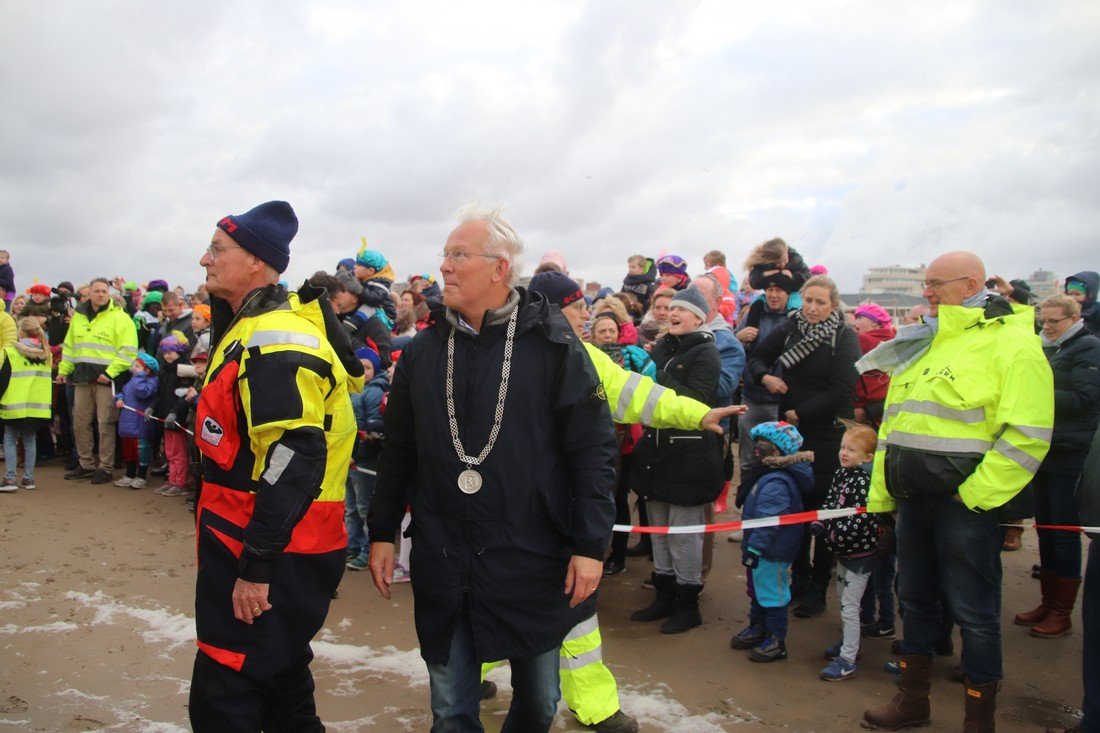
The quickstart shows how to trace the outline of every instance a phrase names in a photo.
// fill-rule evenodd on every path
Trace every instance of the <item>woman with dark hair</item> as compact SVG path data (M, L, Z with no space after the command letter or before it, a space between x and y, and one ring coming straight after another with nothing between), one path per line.
M783 326L772 331L753 351L747 365L753 380L779 397L779 418L797 426L805 440L802 449L814 452L814 490L804 501L805 510L819 509L825 498L831 478L839 467L838 454L844 427L839 418L854 419L853 394L858 375L854 365L862 353L856 333L844 323L837 286L828 276L814 276L807 280L801 290L803 306L793 312ZM826 593L832 568L832 554L823 540L815 542L807 528L799 555L792 567L792 593L802 600L794 615L804 618L816 617L825 611Z

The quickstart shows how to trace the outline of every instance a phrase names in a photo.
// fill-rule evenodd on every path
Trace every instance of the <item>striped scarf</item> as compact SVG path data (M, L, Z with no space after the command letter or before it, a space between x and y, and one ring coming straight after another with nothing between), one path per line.
M787 348L779 357L779 361L787 370L799 363L824 342L833 338L842 323L841 314L836 310L832 311L826 319L818 323L811 323L807 321L801 309L793 312L791 317L795 319L801 338Z

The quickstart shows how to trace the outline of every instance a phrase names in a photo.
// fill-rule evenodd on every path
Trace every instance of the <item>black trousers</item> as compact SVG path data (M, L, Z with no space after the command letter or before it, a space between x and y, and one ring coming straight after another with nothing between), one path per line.
M315 686L309 666L313 654L307 651L296 663L262 683L217 662L199 650L196 656L189 699L189 719L195 733L304 733L323 732L325 728L317 715L314 697Z

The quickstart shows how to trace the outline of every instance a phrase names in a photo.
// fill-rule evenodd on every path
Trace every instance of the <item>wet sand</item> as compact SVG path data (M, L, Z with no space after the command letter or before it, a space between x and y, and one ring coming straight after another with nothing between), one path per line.
M177 498L162 498L151 493L63 480L56 461L37 470L38 489L0 497L0 731L188 731L186 701L194 649L193 626L194 545L192 516ZM788 661L761 665L728 648L728 638L746 623L747 607L739 547L721 536L716 543L714 567L700 603L705 625L683 635L660 635L657 624L631 623L629 613L648 604L652 593L639 585L651 570L645 559L630 558L627 573L604 580L599 611L606 660L619 681L622 707L641 721L643 731L749 731L781 726L792 731L856 731L863 710L893 696L896 686L881 665L892 658L887 640L865 640L857 677L836 684L819 680L823 649L839 637L839 610L832 594L826 614L814 620L791 619ZM380 599L366 572L347 572L314 648L319 711L330 731L424 731L430 727L427 678L413 629L411 587L397 584L392 601ZM1075 634L1056 640L1036 640L1011 622L1012 615L1038 603L1038 584L1028 573L1038 554L1035 535L1027 532L1023 551L1004 554L1004 641L1007 678L999 697L998 730L1008 733L1041 730L1044 725L1070 722L1081 703L1079 609L1074 613ZM958 656L935 660L932 731L958 731L962 722L963 687L947 678ZM507 667L491 672L502 693L481 707L487 731L498 731L509 701ZM563 708L554 730L585 731Z

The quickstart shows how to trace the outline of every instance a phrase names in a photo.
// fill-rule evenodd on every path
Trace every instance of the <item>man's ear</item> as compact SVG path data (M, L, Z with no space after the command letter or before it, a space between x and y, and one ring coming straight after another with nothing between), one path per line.
M493 282L507 281L509 276L510 266L509 261L503 258L497 258L494 271L492 278Z

